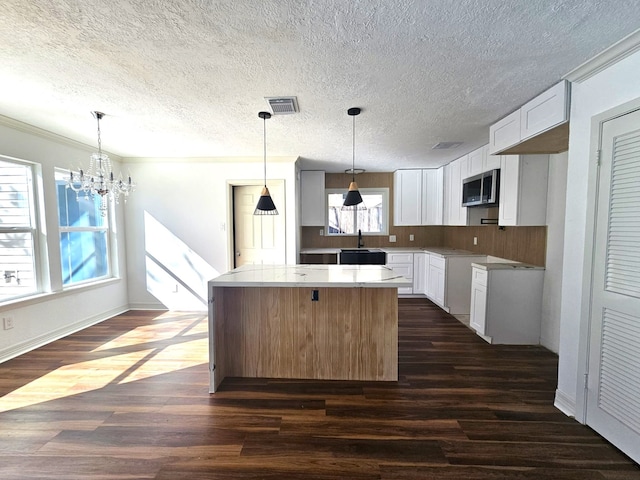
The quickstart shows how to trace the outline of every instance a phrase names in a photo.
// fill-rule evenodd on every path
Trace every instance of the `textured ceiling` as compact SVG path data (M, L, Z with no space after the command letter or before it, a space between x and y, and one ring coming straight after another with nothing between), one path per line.
M350 106L364 109L357 119L356 166L373 171L440 165L488 142L488 126L561 79L564 74L640 27L639 0L187 0L183 1L157 0L3 0L0 18L0 114L93 145L96 140L92 109L106 112L102 125L103 148L125 157L176 156L185 157L262 156L262 122L256 113L268 109L264 96L298 96L300 114L275 116L267 122L268 156L299 156L307 167L340 172L351 165L351 118L345 112ZM431 150L440 141L464 141L456 150Z

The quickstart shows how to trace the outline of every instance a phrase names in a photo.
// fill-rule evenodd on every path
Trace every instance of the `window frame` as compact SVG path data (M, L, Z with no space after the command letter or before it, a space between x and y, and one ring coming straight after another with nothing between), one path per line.
M58 240L60 259L60 278L62 289L67 290L103 282L116 276L117 270L114 265L114 258L116 250L115 241L115 222L113 216L113 201L108 196L107 201L107 212L103 219L103 226L66 226L60 225L61 221L59 208L58 189L58 181L66 181L69 175L69 170L60 168L55 168L54 176L56 195L56 210L58 233ZM65 284L63 275L62 262L65 261L65 256L62 250L62 241L63 233L76 233L79 232L87 232L91 233L104 232L105 242L106 247L103 262L106 267L106 274L88 279ZM77 201L82 201L85 194L80 192ZM96 198L92 195L88 195L95 202L99 202L101 198ZM75 195L75 192L71 191L69 195ZM101 215L98 208L96 215ZM69 192L65 185L65 191Z
M389 187L370 187L366 188L358 188L361 195L382 195L382 205L383 227L381 232L368 232L362 231L362 236L387 236L389 233L389 219L390 215L389 192ZM354 221L355 229L354 233L331 233L329 225L329 194L345 194L345 189L330 188L325 190L325 207L324 211L325 221L325 235L333 237L349 237L358 236L357 209L352 209L354 217Z
M41 222L41 213L43 208L42 199L41 185L39 181L41 177L41 169L39 164L32 162L0 154L0 161L17 165L18 166L28 168L30 177L27 183L27 188L29 199L29 226L18 226L4 227L0 221L0 233L28 233L31 237L31 243L32 253L31 257L33 276L33 290L4 299L0 299L0 305L22 300L41 294L43 291L43 276L47 269L44 265L46 258L46 251L42 250L46 242L42 239L44 228ZM10 269L6 268L1 272L2 274L0 281L4 281L4 273Z

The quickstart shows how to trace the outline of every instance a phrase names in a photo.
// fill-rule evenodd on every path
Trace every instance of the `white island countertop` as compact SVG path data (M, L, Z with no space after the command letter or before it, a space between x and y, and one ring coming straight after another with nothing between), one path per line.
M234 287L320 287L349 288L395 288L412 286L412 282L389 268L381 265L244 265L209 281L211 286Z

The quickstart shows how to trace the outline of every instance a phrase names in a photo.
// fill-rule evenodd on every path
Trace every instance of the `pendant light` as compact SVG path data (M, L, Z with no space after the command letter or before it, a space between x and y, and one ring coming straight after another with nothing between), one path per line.
M271 118L271 113L262 111L258 113L259 118L263 118L264 157L264 185L258 202L253 215L278 215L278 213L269 191L266 185L266 120Z
M353 117L353 143L352 164L352 168L346 171L352 173L352 180L350 183L349 188L342 207L343 210L350 209L366 209L361 195L358 189L358 186L355 180L356 169L355 168L355 117L360 114L361 110L362 109L354 107L348 109L347 114ZM365 170L359 170L360 173Z

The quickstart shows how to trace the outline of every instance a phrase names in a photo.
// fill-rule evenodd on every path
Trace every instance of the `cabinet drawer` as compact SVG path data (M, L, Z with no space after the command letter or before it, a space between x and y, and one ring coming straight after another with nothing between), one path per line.
M474 267L472 270L472 283L484 286L487 286L488 271L477 268Z
M392 269L395 273L404 277L409 280L413 280L413 264L392 265L388 264L386 265Z
M444 257L442 257L434 255L429 255L429 262L430 266L438 268L442 270L446 269L445 268L445 264L446 262Z
M387 253L387 264L396 264L413 263L413 253Z

